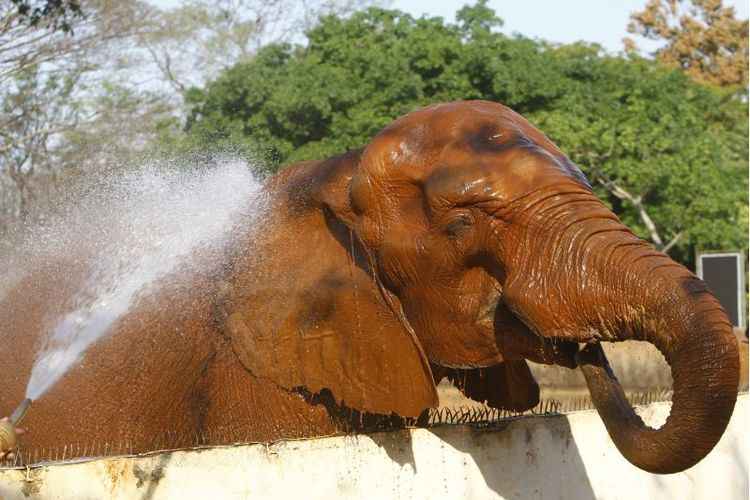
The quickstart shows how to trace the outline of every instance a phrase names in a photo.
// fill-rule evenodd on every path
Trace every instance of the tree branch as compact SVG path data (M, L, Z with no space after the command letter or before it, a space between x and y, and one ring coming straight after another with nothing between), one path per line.
M643 202L642 196L634 195L617 183L612 180L597 168L589 168L593 174L593 178L613 195L619 199L629 202L635 208L638 213L639 217L649 233L650 238L658 250L666 252L676 244L682 236L682 232L678 233L666 246L656 226L656 225L650 216Z
M180 94L184 95L186 91L186 86L181 82L178 79L174 73L171 66L171 58L168 52L164 52L164 61L162 62L155 50L150 46L146 46L146 47L154 62L167 80Z
M684 232L683 231L679 231L661 250L662 252L667 253L668 253L671 248L681 239L684 234Z

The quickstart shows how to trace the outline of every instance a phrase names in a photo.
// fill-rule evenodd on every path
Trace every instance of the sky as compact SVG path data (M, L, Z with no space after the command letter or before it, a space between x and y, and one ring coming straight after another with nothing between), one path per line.
M622 39L629 35L626 30L630 14L644 7L648 0L523 0L519 1L499 0L489 0L488 4L505 22L501 31L508 34L516 32L531 38L540 38L551 42L568 43L581 40L598 43L611 52L617 52L623 49ZM417 18L423 15L444 17L447 21L453 21L456 13L464 4L475 4L474 0L382 0L382 4L387 7L405 11ZM748 0L724 0L724 5L735 7L738 18L748 19ZM180 0L148 0L152 4L164 8L174 7L180 4ZM638 45L647 50L654 48L655 44L640 40Z
M520 1L490 0L488 4L505 23L501 31L508 34L516 32L532 38L541 38L551 42L568 43L580 40L599 43L610 51L616 52L622 49L622 39L629 35L626 30L630 13L643 9L647 0L524 0ZM455 11L474 0L395 0L390 3L391 7L407 12L417 17L423 14L443 17L447 20L454 20ZM724 5L734 7L738 17L744 19L748 18L748 0L724 0Z

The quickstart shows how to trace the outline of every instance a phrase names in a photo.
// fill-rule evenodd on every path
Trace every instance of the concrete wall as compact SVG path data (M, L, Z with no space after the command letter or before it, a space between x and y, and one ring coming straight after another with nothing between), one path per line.
M3 500L39 498L50 499L98 499L313 498L497 498L518 499L543 498L560 499L707 498L748 499L748 442L745 436L749 405L747 395L740 397L729 428L715 450L697 466L683 473L667 476L650 475L633 467L618 454L595 411L576 412L565 416L524 418L511 421L502 429L480 430L465 426L450 426L366 435L278 443L269 446L251 445L173 452L148 456L104 459L82 463L47 466L26 470L0 470L0 496ZM668 413L669 403L655 403L641 411L648 422L663 421Z

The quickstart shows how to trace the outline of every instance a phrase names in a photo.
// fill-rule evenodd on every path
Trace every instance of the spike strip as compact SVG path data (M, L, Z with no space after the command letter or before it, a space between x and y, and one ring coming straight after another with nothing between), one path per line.
M126 457L149 456L172 451L211 448L255 444L263 444L249 439L246 429L227 425L197 432L191 436L184 436L174 431L165 431L154 438L155 450L143 453L134 453L132 441L127 440L117 443L76 443L53 449L15 450L13 458L0 460L0 469L15 469L61 463L85 462L105 457L118 456ZM559 400L554 398L540 400L535 407L522 412L479 405L434 408L428 410L426 425L418 425L419 418L389 418L377 419L368 426L362 414L354 414L352 420L342 431L316 437L321 438L345 435L354 435L419 427L432 427L444 425L467 425L480 428L496 428L520 418L557 416L579 411L595 410L591 399L587 396ZM627 397L634 406L642 406L655 402L670 401L673 393L669 390L656 390L630 393ZM305 440L310 437L291 437L264 444L270 446L278 442Z

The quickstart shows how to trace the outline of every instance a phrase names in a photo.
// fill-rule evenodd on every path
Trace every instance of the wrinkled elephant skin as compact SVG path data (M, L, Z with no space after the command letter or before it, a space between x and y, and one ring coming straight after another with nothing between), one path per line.
M322 161L303 162L286 168L267 182L271 205L262 225L237 236L220 274L190 275L131 310L28 414L24 447L48 448L78 442L126 442L134 452L155 449L154 436L170 431L169 447L189 443L197 433L209 442L256 441L330 434L376 415L417 417L438 402L435 385L444 376L458 382L465 395L499 408L523 410L536 405L540 393L526 360L583 369L593 399L616 446L629 461L646 470L665 474L686 469L706 455L722 435L733 409L739 373L738 348L725 313L701 280L637 237L594 195L584 175L549 139L510 109L492 102L470 101L434 105L408 114L381 131L365 148ZM6 415L23 397L24 385L51 311L61 311L84 272L73 260L28 276L0 304L3 333L0 408ZM669 421L659 430L647 428L630 408L600 349L600 341L648 340L661 350L674 372L674 404Z

